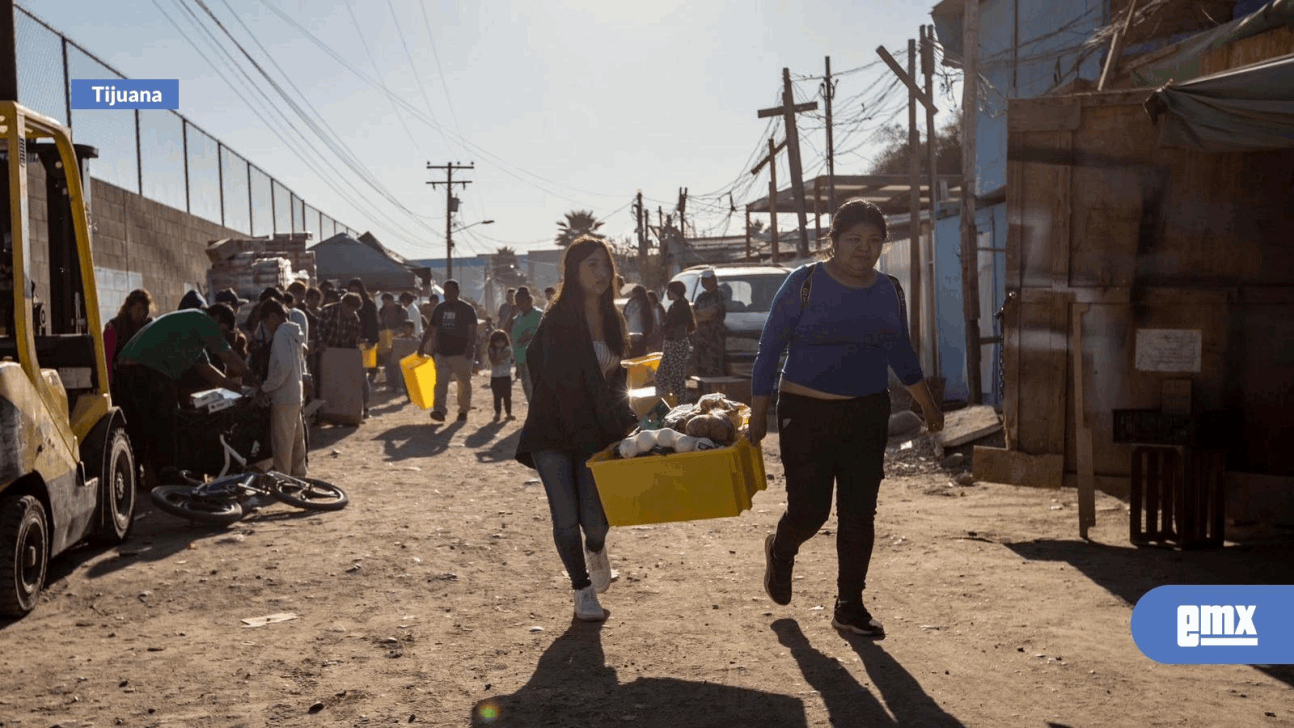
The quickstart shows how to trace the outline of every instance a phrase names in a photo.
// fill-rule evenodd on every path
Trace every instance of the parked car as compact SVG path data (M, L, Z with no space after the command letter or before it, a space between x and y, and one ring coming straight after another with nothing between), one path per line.
M728 375L749 377L758 346L758 342L775 295L792 269L780 266L762 265L727 267L715 266L719 288L724 294L727 304L725 323L727 334L725 349L725 370ZM686 269L672 278L684 283L688 300L694 302L701 292L700 275L708 266L702 265Z

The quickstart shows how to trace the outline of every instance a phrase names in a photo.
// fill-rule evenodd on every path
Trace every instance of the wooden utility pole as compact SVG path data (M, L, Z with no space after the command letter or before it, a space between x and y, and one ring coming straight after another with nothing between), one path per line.
M978 102L978 70L979 0L964 2L963 39L963 106L961 248L963 312L965 324L968 387L971 405L982 403L981 350L979 324L980 309L978 271L978 250L976 218L976 145Z
M807 215L797 127L795 114L802 111L816 110L818 106L816 101L795 105L788 68L783 68L783 102L781 106L757 111L759 118L782 116L786 126L788 157L790 163L791 185L797 208L800 236L798 244L798 254L802 257L808 257L807 224Z
M453 181L453 174L454 170L474 170L474 162L467 165L458 165L454 163L433 166L429 161L426 169L433 170L445 170L447 179L426 182L434 187L441 184L445 185L447 198L446 207L446 281L452 278L453 253L452 232L452 215L456 208L456 200L452 193L453 185L457 183L464 187L472 182L468 180Z
M648 244L644 220L643 194L640 189L637 193L634 207L636 215L638 243L638 251L640 258L645 260L648 254Z
M909 182L910 244L909 259L910 281L910 338L919 362L922 348L921 325L922 303L924 292L922 285L921 267L920 182L920 157L919 134L917 126L917 102L914 92L916 88L910 86L908 107L909 139ZM908 77L916 78L916 50L915 41L908 39Z
M0 99L18 102L18 81L17 58L15 26L15 3L11 0L0 0Z
M926 112L927 159L928 167L928 189L930 229L927 262L927 269L929 284L928 310L936 334L932 336L930 356L934 376L942 376L939 347L936 284L937 226L938 198L937 137L934 119L935 111L927 105ZM934 50L934 25L922 27L921 59L924 87L927 97L933 98Z
M829 214L833 215L837 206L835 188L834 165L833 116L833 103L835 83L832 79L830 56L825 56L825 77L822 86L822 93L825 104L827 156L829 202L827 206ZM815 188L815 204L817 199L817 193Z
M909 126L910 248L909 266L910 270L910 330L914 349L920 354L920 318L923 293L921 284L920 229L920 209L919 138L916 126L916 102L920 102L930 113L938 112L930 95L919 87L915 78L915 42L909 39L909 67L906 72L883 46L877 47L877 53L909 90Z
M1132 24L1132 20L1137 6L1137 0L1131 0L1128 7L1127 14L1121 27L1115 30L1111 43L1111 47L1104 64L1096 89L1098 91L1104 90L1122 49L1124 39Z
M769 195L768 199L770 218L770 226L772 257L772 264L776 266L778 262L779 244L777 222L776 199L777 193L775 157L778 151L785 147L787 143L775 144L774 137L769 137L769 153L751 171L751 175L757 175L766 163L770 168Z
M680 188L678 200L678 212L680 239L680 244L685 244L685 214L687 199L687 188Z

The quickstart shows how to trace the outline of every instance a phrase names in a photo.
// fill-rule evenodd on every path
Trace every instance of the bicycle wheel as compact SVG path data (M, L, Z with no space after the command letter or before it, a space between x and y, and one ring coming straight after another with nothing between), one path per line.
M193 486L164 485L155 487L150 493L152 502L165 511L175 516L193 521L211 524L226 525L236 522L242 518L243 512L241 505L235 501L220 500L195 496Z
M268 489L273 497L292 506L307 510L334 511L343 509L349 502L348 495L339 487L330 483L312 478L298 478L275 472L266 473Z

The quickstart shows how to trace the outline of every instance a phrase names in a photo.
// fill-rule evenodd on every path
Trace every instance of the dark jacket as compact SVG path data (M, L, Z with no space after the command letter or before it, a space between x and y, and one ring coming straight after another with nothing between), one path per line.
M533 394L518 444L516 460L533 469L532 453L545 450L577 451L586 458L625 436L639 422L629 405L626 382L627 372L622 366L608 379L602 376L585 322L581 314L551 310L544 314L534 338L526 349L526 359L533 386Z
M365 339L371 345L377 345L379 338L379 332L380 328L378 314L378 307L372 298L366 298L359 313L361 324L361 337Z

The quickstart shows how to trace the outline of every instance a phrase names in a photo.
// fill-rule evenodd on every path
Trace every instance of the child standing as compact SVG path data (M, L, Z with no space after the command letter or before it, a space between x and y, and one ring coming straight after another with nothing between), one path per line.
M493 421L498 423L502 409L506 410L506 420L513 420L511 399L513 352L508 334L499 328L490 335L488 353L488 358L491 368L491 378L490 382L493 395L495 415Z

